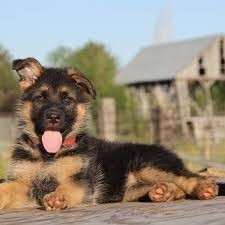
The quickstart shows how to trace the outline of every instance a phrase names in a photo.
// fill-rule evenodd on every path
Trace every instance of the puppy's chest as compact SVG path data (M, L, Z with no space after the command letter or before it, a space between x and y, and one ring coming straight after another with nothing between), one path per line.
M30 193L31 198L35 199L37 203L41 205L42 204L42 200L45 194L55 191L57 187L64 183L69 182L67 181L72 182L75 184L76 181L72 178L86 167L87 162L88 161L83 158L79 157L63 157L65 158L61 158L54 162L47 164L37 172L35 179L32 181Z
M74 157L64 157L48 162L38 162L40 161L34 162L25 161L23 162L14 162L9 166L9 170L8 175L9 180L13 180L18 179L22 180L29 185L30 185L35 181L39 181L44 180L46 181L55 179L59 184L68 179L72 176L76 174L79 174L81 170L85 168L87 164L87 160L81 157L77 156Z

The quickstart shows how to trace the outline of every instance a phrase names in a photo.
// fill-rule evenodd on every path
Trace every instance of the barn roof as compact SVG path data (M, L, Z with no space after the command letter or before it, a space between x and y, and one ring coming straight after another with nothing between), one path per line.
M215 36L210 36L176 42L150 46L142 49L134 58L129 64L118 73L116 77L116 81L120 84L130 84L150 82L169 80L174 79L178 71L179 71L191 62L195 56L201 53L201 51L208 47L212 41L221 36L222 35L213 35Z

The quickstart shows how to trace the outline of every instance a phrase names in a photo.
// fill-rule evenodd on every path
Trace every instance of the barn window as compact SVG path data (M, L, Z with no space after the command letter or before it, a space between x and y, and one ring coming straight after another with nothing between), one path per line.
M224 51L224 40L221 40L220 43L220 70L221 74L225 74L225 66Z
M203 65L203 59L204 58L200 57L198 62L199 64L199 74L200 76L204 76L206 72L206 71Z

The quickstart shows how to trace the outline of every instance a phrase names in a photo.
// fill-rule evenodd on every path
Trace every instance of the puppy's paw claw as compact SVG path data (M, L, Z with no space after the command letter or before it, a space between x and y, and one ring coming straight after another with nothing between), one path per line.
M46 210L62 210L68 208L67 203L64 197L62 196L64 195L61 195L55 192L51 192L51 193L45 195L43 199L43 205Z
M154 202L165 202L173 200L175 196L175 194L172 188L170 188L170 186L165 183L157 183L159 184L155 184L150 191L149 194L150 199Z
M196 187L194 191L194 195L199 199L203 200L207 200L215 198L218 194L218 188L217 184L213 183L215 182L209 181L203 181L199 183Z

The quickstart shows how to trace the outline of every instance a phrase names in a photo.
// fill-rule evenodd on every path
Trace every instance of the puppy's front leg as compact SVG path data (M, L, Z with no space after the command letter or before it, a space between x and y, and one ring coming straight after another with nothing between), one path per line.
M22 208L26 206L28 206L28 202L30 207L31 203L30 199L28 195L29 191L29 187L24 182L17 180L18 181L13 181L6 183L1 183L0 186L0 209L7 208Z
M45 195L43 199L43 207L47 210L61 210L67 208L73 207L81 203L82 203L83 200L85 195L85 190L83 186L79 184L76 184L72 181L68 180L61 184L59 186L55 191Z

